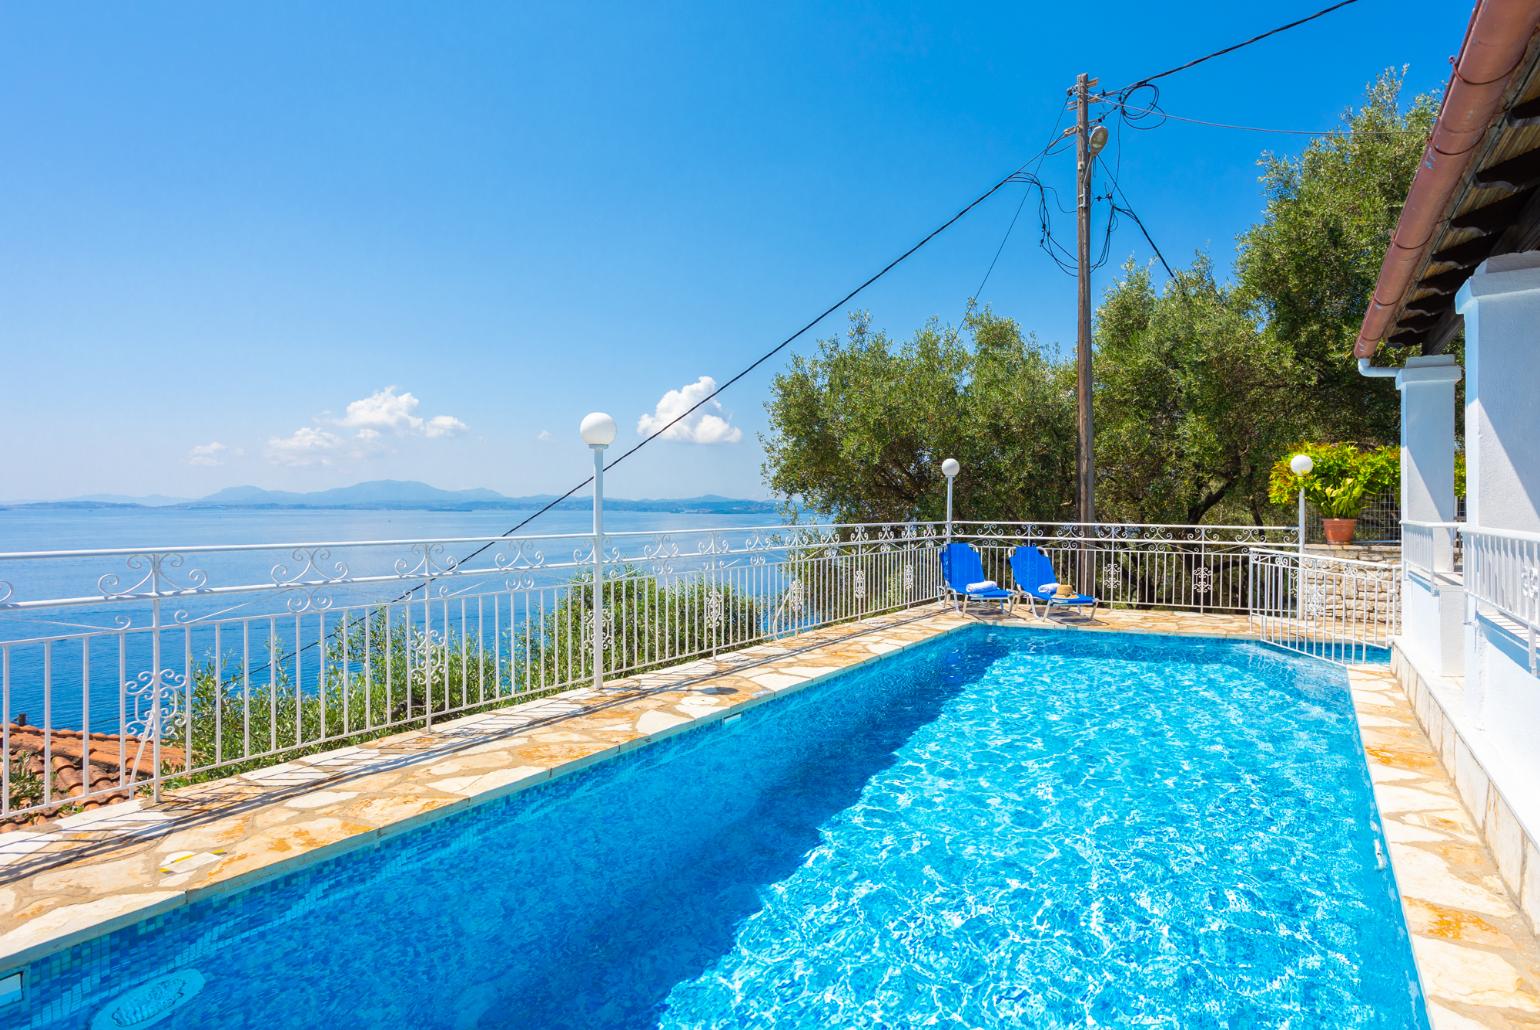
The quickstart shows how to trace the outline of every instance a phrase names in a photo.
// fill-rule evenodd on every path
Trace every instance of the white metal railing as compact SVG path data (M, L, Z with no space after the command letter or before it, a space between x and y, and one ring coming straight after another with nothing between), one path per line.
M1400 517L1400 501L1399 490L1391 490L1365 499L1363 506L1355 517L1355 528L1354 539L1356 544L1394 544L1401 539L1403 523ZM1320 543L1325 541L1325 536L1322 512L1312 503L1307 505L1307 543Z
M1459 532L1462 522L1424 522L1407 520L1402 523L1402 560L1408 573L1428 581L1455 573L1460 567L1460 541Z
M977 545L984 558L986 571L1002 585L1009 580L1007 558L1013 548L1026 544L1039 547L1053 562L1057 576L1107 603L1216 612L1249 612L1248 572L1249 550L1257 545L1298 546L1296 526L1258 526L1049 523L954 523L954 538Z
M772 526L663 532L111 549L0 553L0 819L146 791L157 797L164 783L226 775L443 718L661 667L816 627L934 601L941 595L939 549L948 537L976 545L997 582L1009 586L1008 554L1023 543L1044 549L1062 580L1083 584L1106 604L1251 614L1270 639L1332 643L1300 649L1339 659L1387 644L1399 615L1399 579L1382 591L1367 563L1299 556L1296 527L958 522ZM1353 607L1332 607L1334 592L1352 598Z
M356 739L594 681L594 623L598 622L602 676L621 676L743 646L778 635L930 601L938 597L940 523L761 527L604 535L599 557L603 589L595 596L592 534L11 553L0 559L0 818L163 785L163 781L228 774Z
M1378 563L1266 548L1253 548L1248 567L1251 624L1261 640L1346 665L1382 659L1400 628L1402 575L1400 563Z
M1464 582L1468 603L1509 624L1527 642L1530 673L1540 675L1540 649L1536 646L1540 631L1540 534L1509 530L1494 530L1468 526L1459 527L1464 553Z

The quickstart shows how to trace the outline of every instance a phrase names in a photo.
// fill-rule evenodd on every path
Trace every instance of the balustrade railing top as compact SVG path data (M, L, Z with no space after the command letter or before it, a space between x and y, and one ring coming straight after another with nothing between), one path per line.
M129 600L279 591L350 584L438 580L456 577L589 567L593 558L593 535L585 532L552 535L442 537L427 539L344 540L308 542L0 552L0 611ZM917 533L940 533L942 523L875 523L867 524L801 524L604 533L606 566L645 565L678 558L764 555L791 548L869 543L875 547ZM93 560L116 560L112 569L93 575L90 588L67 594L56 589L28 590L16 584L28 565L76 566L77 571ZM221 583L198 563L216 557L223 560L225 575ZM36 577L50 583L81 582L80 574L66 581L67 573L49 573Z

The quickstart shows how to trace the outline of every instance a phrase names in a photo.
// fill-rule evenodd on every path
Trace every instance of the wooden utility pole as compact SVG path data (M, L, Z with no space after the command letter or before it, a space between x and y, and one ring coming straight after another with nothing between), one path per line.
M1091 153L1088 111L1090 78L1083 72L1077 78L1073 92L1076 111L1078 320L1076 353L1078 433L1077 464L1077 500L1078 522L1089 523L1096 522L1094 493L1094 436L1092 396L1091 287L1090 279Z

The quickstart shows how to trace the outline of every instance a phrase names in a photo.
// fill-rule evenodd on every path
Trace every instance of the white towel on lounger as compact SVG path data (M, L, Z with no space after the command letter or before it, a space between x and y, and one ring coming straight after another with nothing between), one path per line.
M967 584L964 592L976 592L988 589L997 588L998 584L993 580L986 580Z

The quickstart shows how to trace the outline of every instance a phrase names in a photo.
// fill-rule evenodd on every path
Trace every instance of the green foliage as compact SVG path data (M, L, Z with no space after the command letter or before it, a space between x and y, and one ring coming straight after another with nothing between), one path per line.
M1121 279L1110 288L1100 309L1096 327L1096 434L1099 518L1139 522L1200 523L1218 510L1229 521L1262 520L1267 466L1278 447L1297 433L1297 422L1289 406L1281 403L1291 374L1289 350L1258 329L1232 291L1216 283L1208 258L1201 256L1157 294L1147 270L1127 264Z
M343 742L368 739L424 722L430 702L436 712L468 705L471 698L493 694L497 680L491 652L480 653L472 640L415 624L408 628L399 617L392 618L387 632L387 611L383 608L367 617L352 620L326 643L324 667L306 668L306 677L321 681L296 683L293 661L274 649L267 670L247 684L234 657L220 656L195 669L190 705L191 766L225 764L214 776L223 776L268 765L279 759L262 757L245 762L246 756L277 751L283 760L331 749Z
M217 769L181 779L189 781L222 777L424 725L430 704L435 715L467 713L543 696L586 682L592 676L592 655L585 629L592 623L592 577L576 577L551 606L513 629L492 629L496 642L463 633L458 623L424 630L419 606L417 621L408 628L401 607L384 609L351 621L326 643L324 666L308 666L298 687L294 661L275 651L269 668L247 684L236 656L212 657L195 671L190 700L191 716L166 743L176 747L190 741L193 768L218 765ZM638 673L677 662L680 657L755 638L768 622L762 602L728 584L695 578L670 584L627 568L605 583L605 669L612 673ZM166 774L175 776L185 770L169 767Z
M1314 139L1297 158L1264 154L1265 217L1240 237L1235 286L1216 284L1208 258L1201 255L1158 295L1145 274L1130 267L1106 295L1097 315L1097 444L1099 515L1139 521L1269 521L1268 502L1279 503L1268 469L1289 440L1312 437L1389 442L1398 436L1397 394L1358 376L1350 353L1390 235L1437 108L1433 97L1419 96L1404 113L1400 105L1401 76L1388 72L1369 87L1362 106L1344 116L1344 134ZM1325 505L1357 511L1384 469L1345 482ZM1364 481L1368 492L1353 498Z
M1436 115L1437 97L1419 95L1404 112L1400 106L1403 75L1388 71L1369 87L1362 105L1345 116L1345 134L1315 138L1297 158L1265 153L1261 160L1267 203L1263 219L1240 237L1237 266L1239 299L1253 308L1264 335L1286 348L1294 370L1286 402L1307 421L1309 435L1330 439L1392 440L1398 432L1396 392L1364 383L1355 371L1351 350L1405 196Z
M1052 359L1031 335L1023 335L1017 323L984 310L969 313L961 331L931 322L900 347L872 328L866 315L854 315L846 339L824 339L813 357L798 356L772 383L764 473L772 489L821 515L845 521L893 521L942 518L944 511L943 459L957 457L966 471L956 482L956 511L971 518L1064 516L1072 503L1075 420L1072 370Z
M1397 487L1400 481L1399 448L1391 446L1363 449L1349 443L1301 443L1291 448L1272 465L1268 494L1274 503L1287 504L1294 501L1302 485L1306 496L1328 518L1356 518L1368 499ZM1307 454L1315 462L1311 472L1305 477L1297 477L1290 466L1291 459L1298 454Z
M670 664L679 656L717 649L726 644L752 639L766 622L762 601L728 583L693 577L670 583L628 567L604 584L604 668L609 672L638 673ZM512 663L514 675L537 690L550 686L586 681L592 674L592 648L585 630L592 622L592 576L579 576L572 581L572 586L542 619L514 637Z
M9 767L8 774L10 789L9 807L13 809L39 804L43 799L43 778L31 769L31 763L37 756L32 752L17 749L5 758Z

